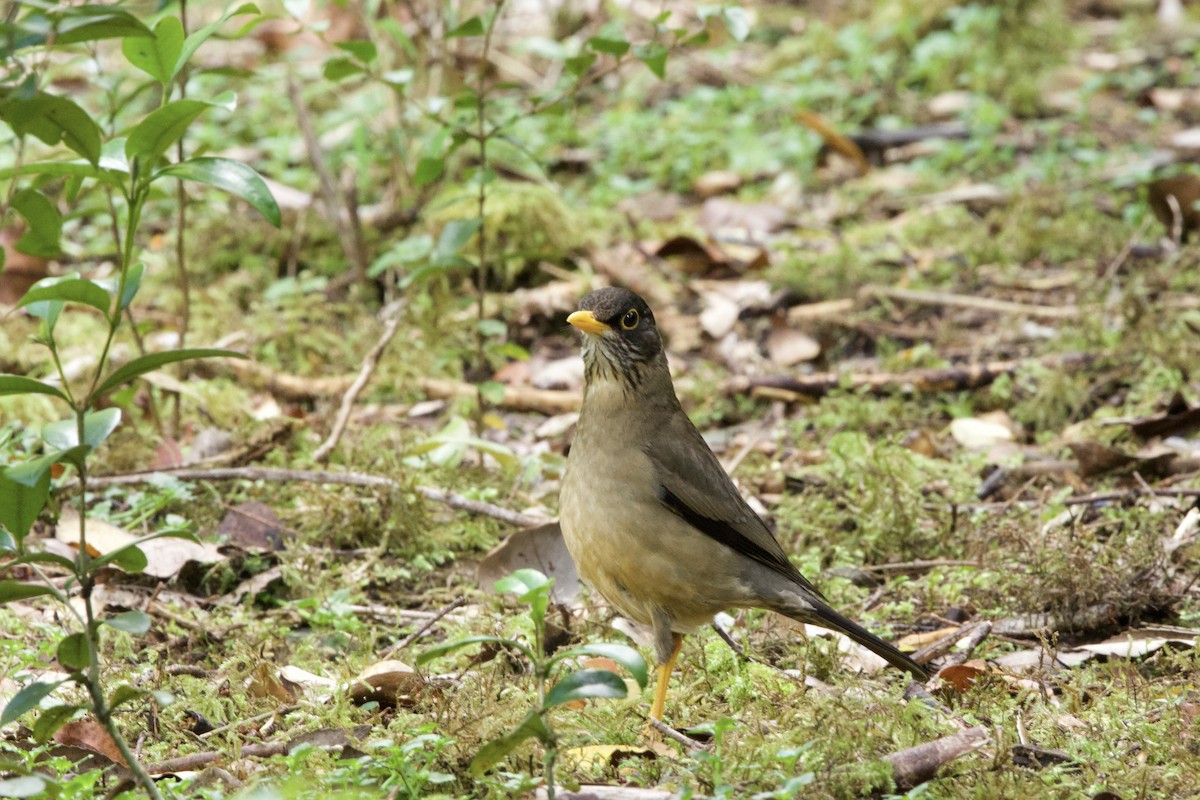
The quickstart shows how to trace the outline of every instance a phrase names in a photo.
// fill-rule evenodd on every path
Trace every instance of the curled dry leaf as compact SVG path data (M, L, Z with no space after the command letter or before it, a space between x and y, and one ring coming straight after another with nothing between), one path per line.
M225 515L218 526L217 533L225 537L226 542L248 552L276 552L283 548L285 540L293 538L293 533L285 530L280 520L271 507L258 501L248 501L231 508Z
M53 736L54 741L65 746L79 748L100 756L112 762L128 766L116 743L102 724L93 719L82 719L69 722L57 730Z
M938 676L949 686L959 693L965 693L973 687L978 678L989 671L988 665L982 659L972 659L962 664L946 666L938 672Z
M424 680L413 668L398 660L384 660L367 667L351 683L349 687L351 699L358 704L374 701L386 706L408 706L413 704L425 686Z
M939 641L962 630L962 626L947 626L936 630L920 632L906 635L897 641L896 646L903 652L909 652L917 650Z

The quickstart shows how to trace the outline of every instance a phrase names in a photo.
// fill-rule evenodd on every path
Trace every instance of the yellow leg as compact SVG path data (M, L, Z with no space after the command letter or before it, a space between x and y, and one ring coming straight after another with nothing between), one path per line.
M682 646L683 638L682 634L674 634L674 649L666 664L659 665L655 693L650 715L651 719L661 720L666 698L669 679Z

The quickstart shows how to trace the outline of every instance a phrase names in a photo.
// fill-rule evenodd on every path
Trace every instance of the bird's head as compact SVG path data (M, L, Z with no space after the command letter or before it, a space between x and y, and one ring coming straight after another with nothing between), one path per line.
M582 352L589 382L598 379L618 379L635 387L642 383L644 376L660 366L666 369L662 343L652 312L644 300L633 292L619 288L602 288L589 293L580 302L579 307L566 321L584 333Z

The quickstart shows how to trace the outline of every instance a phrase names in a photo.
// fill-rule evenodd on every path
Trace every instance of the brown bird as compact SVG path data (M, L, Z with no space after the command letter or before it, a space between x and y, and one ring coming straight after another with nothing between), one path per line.
M924 681L929 677L926 669L831 607L820 592L795 568L767 526L745 501L682 408L675 393L654 316L643 299L626 289L606 288L590 292L566 321L584 333L582 347L586 381L582 410L567 463L560 496L560 520L564 538L581 577L622 614L653 629L659 670L651 718L661 720L668 682L684 636L710 621L715 613L731 607L760 607L843 633L897 667Z

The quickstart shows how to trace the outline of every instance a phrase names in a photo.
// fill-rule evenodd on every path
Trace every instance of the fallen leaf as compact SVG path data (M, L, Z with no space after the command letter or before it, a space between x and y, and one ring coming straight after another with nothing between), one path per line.
M196 542L176 537L163 537L140 543L138 547L146 557L147 564L142 574L161 579L167 579L176 576L187 563L193 562L206 564L222 561L224 557L213 544ZM88 517L86 521L86 541L89 554L96 558L135 543L139 537L107 521ZM80 536L78 512L72 508L64 508L55 531L55 539L78 549Z
M1006 426L998 422L991 421L976 417L964 417L953 420L950 424L949 428L951 436L962 446L970 450L984 449L998 443L1011 441L1013 437L1012 431Z
M1157 477L1164 474L1170 462L1175 460L1176 453L1167 451L1151 457L1142 457L1130 455L1093 441L1068 442L1069 448L1079 464L1079 473L1081 477L1088 478L1136 465L1139 473L1146 477Z
M425 686L423 678L410 666L397 660L384 660L367 667L352 681L349 687L351 699L358 704L374 701L389 707L411 705Z
M1143 439L1162 436L1180 435L1200 427L1200 406L1194 407L1181 406L1173 402L1165 413L1138 419L1129 423L1130 428L1135 434Z
M953 688L958 693L965 693L973 687L978 678L989 671L988 665L983 660L973 659L962 664L946 666L937 673L945 683Z
M485 556L478 566L477 576L480 586L490 590L495 581L510 574L517 569L531 567L556 580L550 592L554 602L569 608L575 606L579 598L581 584L573 561L563 539L559 523L555 521L538 526L515 531Z
M258 501L249 501L237 505L228 510L218 526L217 533L225 538L225 542L248 552L276 552L283 549L285 539L290 539L294 536L284 529L282 523L271 507Z
M54 741L63 745L82 749L103 757L112 762L127 766L126 762L114 740L102 724L92 719L83 719L69 722L57 730L53 736Z
M777 316L772 318L770 332L767 337L766 346L768 358L778 366L787 367L816 359L821 353L820 343L807 334L788 325L785 319Z
M250 697L258 699L273 699L285 704L289 704L295 701L295 693L287 688L278 676L273 665L263 660L256 665L246 682L246 691Z
M719 238L725 236L755 240L767 234L773 233L787 226L791 220L791 215L782 207L768 203L747 203L720 197L712 197L705 201L696 221L710 237Z
M1060 750L1054 750L1031 745L1017 744L1012 746L1012 758L1015 765L1033 769L1042 769L1054 766L1062 766L1075 769L1081 768L1080 764L1068 754Z
M1102 642L1078 645L1076 649L1100 655L1123 658L1141 658L1161 648L1168 643L1178 644L1187 647L1196 646L1200 634L1200 630L1156 628L1127 631Z
M739 188L744 182L743 176L739 173L727 170L720 170L706 173L698 177L694 182L692 188L694 193L702 200L721 194L729 193Z
M1200 226L1200 211L1195 207L1200 198L1200 178L1194 175L1186 174L1153 180L1148 184L1147 201L1154 215L1164 226L1168 236L1173 236L1176 224L1180 226L1180 235L1184 240ZM1198 146L1200 146L1200 136L1198 136Z

